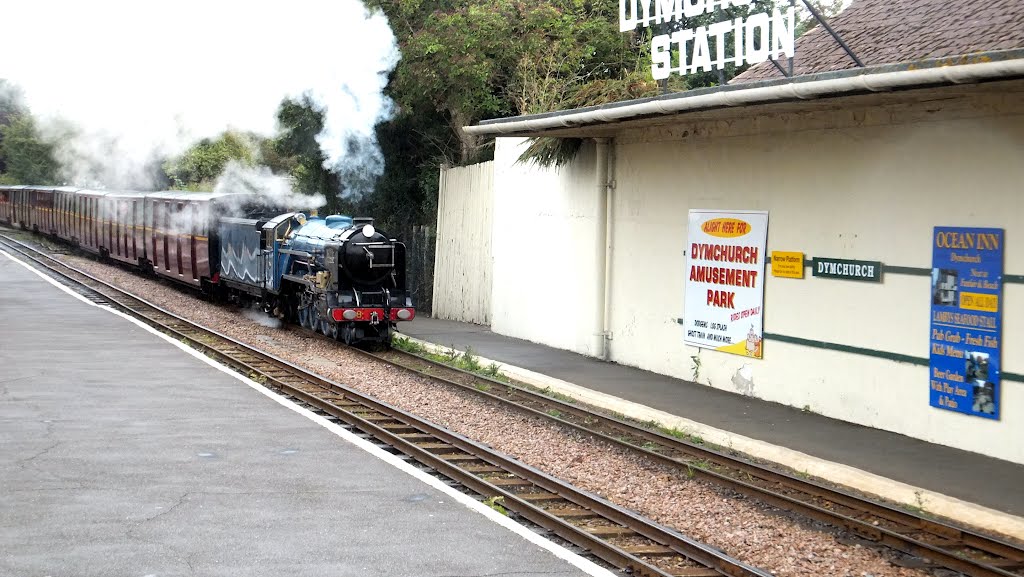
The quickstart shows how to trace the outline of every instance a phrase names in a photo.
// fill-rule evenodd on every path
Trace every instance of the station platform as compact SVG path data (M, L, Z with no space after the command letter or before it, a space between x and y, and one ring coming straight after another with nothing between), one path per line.
M0 575L226 575L269 576L310 575L467 576L506 574L513 567L517 576L614 575L556 544L551 543L385 451L137 322L58 288L0 252L0 488Z
M981 528L1024 540L1024 465L1001 460L831 418L793 408L497 334L483 326L424 317L399 325L402 335L439 350L472 350L484 365L495 361L509 377L540 387L550 387L561 394L644 421L654 420L669 428L674 427L709 442L853 489Z

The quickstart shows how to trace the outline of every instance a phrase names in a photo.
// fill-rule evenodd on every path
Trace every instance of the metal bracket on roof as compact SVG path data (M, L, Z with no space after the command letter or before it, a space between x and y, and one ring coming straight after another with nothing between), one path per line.
M802 0L805 5L818 22L821 24L845 51L856 64L859 67L865 67L863 63L843 40L830 26L826 20L812 4L809 0Z
M790 64L790 68L788 71L779 64L775 58L769 58L770 62L786 77L792 77L792 57L789 58Z
M769 54L769 59L784 77L792 78L794 73L794 57L790 56L788 59L788 70L783 68L773 56ZM795 18L795 0L789 0L790 8L793 12Z

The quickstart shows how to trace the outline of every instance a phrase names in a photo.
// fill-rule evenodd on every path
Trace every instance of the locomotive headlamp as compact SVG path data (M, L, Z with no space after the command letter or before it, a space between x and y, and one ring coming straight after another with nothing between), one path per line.
M366 224L362 229L362 234L367 238L372 238L375 233L375 229L372 225Z

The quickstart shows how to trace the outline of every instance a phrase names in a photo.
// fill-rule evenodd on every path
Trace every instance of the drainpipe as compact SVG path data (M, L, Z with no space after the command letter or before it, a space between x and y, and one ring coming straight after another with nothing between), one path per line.
M609 320L610 297L611 221L610 210L613 185L609 177L611 151L610 138L596 138L596 170L595 181L598 197L596 248L595 255L597 267L597 281L596 309L597 317L595 325L597 329L594 343L596 356L606 361L610 359L610 342Z
M614 139L610 139L607 149L606 159L607 171L605 189L605 236L604 259L604 307L603 316L604 360L609 361L612 336L610 325L612 289L611 283L612 277L612 250L614 241L612 228L613 220L614 197L613 196L616 185L615 176L615 152Z

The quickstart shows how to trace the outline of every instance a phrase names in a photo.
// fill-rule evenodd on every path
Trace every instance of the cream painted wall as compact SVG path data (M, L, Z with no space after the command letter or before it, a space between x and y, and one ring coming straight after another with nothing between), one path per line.
M897 107L871 121L857 112L842 111L772 119L770 131L757 122L737 122L699 130L651 130L621 135L616 150L617 199L614 203L612 360L691 380L695 377L694 354L700 357L699 383L811 410L834 417L1024 464L1024 383L1003 381L999 422L930 407L927 367L765 340L763 361L683 345L683 328L674 320L682 315L687 213L690 208L769 210L768 250L802 251L807 255L881 261L888 266L931 267L931 229L937 225L995 227L1006 229L1005 274L1024 274L1024 161L1024 108L1018 99L1015 109L985 101L957 107L946 114L935 104L925 122L918 111ZM813 278L799 280L766 277L765 332L924 357L929 355L930 286L928 277L886 274L881 284ZM1024 373L1024 285L1004 286L1002 363L1005 372Z
M598 258L605 258L596 245L598 226L597 214L599 197L594 175L594 144L585 145L576 162L560 170L539 170L533 165L516 164L516 160L524 149L524 139L498 139L495 153L494 204L492 251L494 261L491 326L494 332L585 354L597 354L596 336L601 330L596 323Z
M433 291L432 315L437 318L487 325L490 321L492 286L492 259L491 248L494 195L493 184L494 161L464 167L442 168L440 172L437 231Z
M803 251L806 255L881 261L888 266L931 267L931 230L936 225L1000 227L1006 229L1005 274L1024 274L1024 99L1018 91L928 99L924 102L860 107L841 105L830 111L781 113L769 110L744 119L696 121L621 133L616 138L613 171L617 184L612 210L611 357L618 362L693 381L696 376L693 355L700 358L700 383L951 446L1024 464L1024 382L1002 382L1001 420L993 421L930 407L927 367L767 340L762 361L684 346L682 325L687 212L691 208L769 210L768 250ZM512 164L522 148L522 140L502 138L496 148L493 258L492 329L496 332L586 354L595 354L599 246L593 144L576 161L558 172ZM880 284L812 278L799 280L766 277L765 332L922 357L929 355L929 278L888 273ZM1004 286L1002 370L1024 374L1024 284Z

